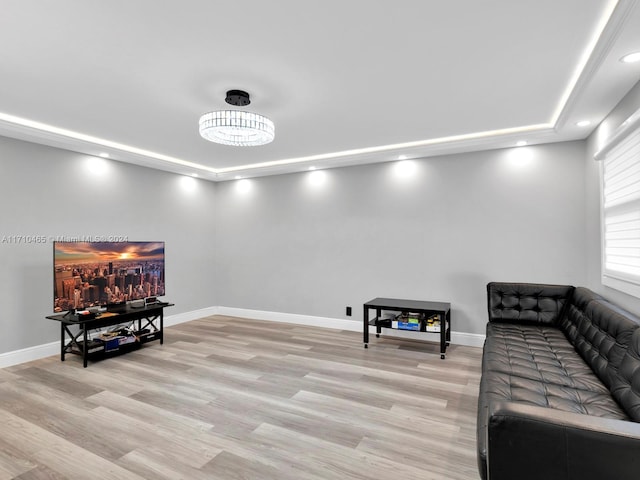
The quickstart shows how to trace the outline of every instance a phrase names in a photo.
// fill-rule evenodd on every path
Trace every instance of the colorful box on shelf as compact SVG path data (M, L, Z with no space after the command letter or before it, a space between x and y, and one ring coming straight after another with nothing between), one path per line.
M105 345L105 352L115 351L119 349L120 344L119 343L120 338L118 337L114 337L103 341Z
M120 347L129 344L135 343L137 340L136 336L129 335L127 336L117 336L109 338L104 340L105 352L115 351L119 350Z
M429 317L425 320L425 326L424 330L428 332L436 332L434 333L440 332L440 316L436 314Z
M420 329L420 325L419 321L414 322L412 321L397 321L397 327L395 328L402 330L406 330L419 331Z
M395 318L392 323L393 328L404 330L420 331L421 316L420 314L402 313Z

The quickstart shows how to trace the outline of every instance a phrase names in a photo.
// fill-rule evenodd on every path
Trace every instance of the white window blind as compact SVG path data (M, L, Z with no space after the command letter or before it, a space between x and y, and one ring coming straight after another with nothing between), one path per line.
M603 229L603 284L640 297L640 125L633 121L633 125L625 125L610 147L599 157L603 159L603 184L602 195Z

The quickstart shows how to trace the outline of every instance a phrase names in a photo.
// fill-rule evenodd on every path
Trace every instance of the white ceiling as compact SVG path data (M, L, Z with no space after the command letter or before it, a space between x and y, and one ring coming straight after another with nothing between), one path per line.
M114 159L214 180L305 170L312 165L318 168L395 160L401 154L413 157L512 146L520 138L535 144L584 138L640 79L640 64L623 64L618 60L626 53L640 50L640 2L635 0L279 0L182 0L178 1L136 0L2 0L0 19L0 134L95 155L107 151ZM207 142L198 135L198 117L210 110L225 108L225 91L240 88L251 93L252 104L245 108L270 117L276 123L276 140L262 147L230 147ZM574 123L585 118L594 122L590 128L577 128Z

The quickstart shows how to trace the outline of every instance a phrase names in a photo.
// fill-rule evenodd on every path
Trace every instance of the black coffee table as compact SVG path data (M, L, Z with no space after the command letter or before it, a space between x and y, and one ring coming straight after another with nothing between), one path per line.
M363 335L364 347L368 349L369 337L369 326L376 326L376 337L379 337L383 328L390 328L385 324L383 324L381 316L384 310L390 311L407 312L423 314L427 317L433 315L438 315L440 319L440 349L441 359L445 359L446 349L450 343L451 325L450 303L384 298L376 298L363 304ZM369 320L369 310L376 310L376 317Z

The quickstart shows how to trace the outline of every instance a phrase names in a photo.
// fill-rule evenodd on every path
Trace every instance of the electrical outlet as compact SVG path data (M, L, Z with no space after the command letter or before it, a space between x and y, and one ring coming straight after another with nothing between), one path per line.
M346 316L351 316L352 314L352 308L351 306L347 306L346 309Z

